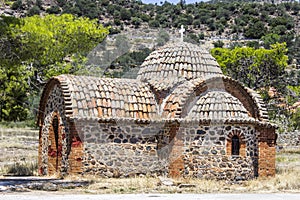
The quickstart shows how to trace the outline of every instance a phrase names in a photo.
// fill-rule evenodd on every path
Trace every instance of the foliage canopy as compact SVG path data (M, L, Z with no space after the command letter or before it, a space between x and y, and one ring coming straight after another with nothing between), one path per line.
M25 61L28 63L32 63L39 73L41 73L48 78L54 75L65 73L74 73L77 69L71 69L68 67L61 66L61 68L57 68L55 73L51 69L55 65L60 65L67 62L69 58L84 56L98 43L104 39L108 33L108 29L98 24L96 20L91 20L87 18L77 18L70 14L64 14L60 16L52 15L46 15L45 17L35 16L24 18L21 24L14 27L14 38L20 37L23 45L28 49L28 53L30 58Z
M0 121L4 120L13 121L24 120L29 113L30 99L35 99L40 91L42 81L54 75L65 73L75 73L80 67L80 63L84 62L85 57L90 50L104 39L109 32L107 28L99 25L97 21L82 17L75 17L70 14L64 14L60 16L52 15L47 15L43 17L35 16L18 19L11 17L0 16Z
M237 47L233 49L220 48L216 48L212 49L211 54L215 57L221 68L224 74L231 76L233 78L242 82L247 86L254 89L257 89L261 87L268 87L276 84L280 78L284 73L287 63L288 57L286 56L287 50L285 43L277 43L272 45L270 49L258 48L260 49L255 49L251 47Z

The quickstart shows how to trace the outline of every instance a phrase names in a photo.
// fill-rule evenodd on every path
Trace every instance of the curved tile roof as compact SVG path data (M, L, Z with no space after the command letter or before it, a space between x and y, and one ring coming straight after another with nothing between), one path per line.
M251 97L254 101L257 107L258 111L258 115L260 116L260 120L263 121L269 122L269 118L266 104L265 103L260 95L261 94L259 94L250 88L246 87L245 88L247 92Z
M200 120L203 119L217 120L234 119L249 119L248 112L240 101L235 97L225 91L215 90L209 90L200 95L195 103L190 110L186 117L190 119L196 118Z
M65 97L65 102L66 110L68 110L67 114L71 117L80 118L89 118L93 117L98 118L110 118L114 117L119 118L148 119L157 118L157 104L154 95L147 84L135 80L127 79L120 79L100 78L84 76L60 75L61 76L54 77L52 81L59 81Z
M213 90L221 91L225 91L233 97L238 99L249 114L253 119L260 120L264 122L268 122L268 116L267 112L266 107L260 96L254 91L242 85L238 82L227 76L222 75L220 76L215 76L209 77L204 80L200 78L184 82L175 88L169 95L165 100L162 106L162 116L169 119L174 118L185 118L188 114L196 98L203 95L205 92ZM226 102L227 100L223 94L223 101Z
M62 75L50 79L46 85L42 95L39 114L39 120L43 120L42 114L45 108L47 101L47 96L55 85L60 85L64 98L64 104L67 117L75 119L94 119L102 121L119 120L155 121L160 122L172 120L174 121L191 120L206 122L210 120L221 120L225 119L230 123L240 122L243 123L250 123L259 122L268 124L268 117L266 108L260 96L254 91L242 85L238 82L229 77L223 75L218 65L213 57L206 51L195 45L181 42L167 45L150 54L142 65L137 79L117 79L90 77L84 76Z
M177 77L175 78L168 79L152 78L152 79L147 81L148 84L156 91L168 91L173 88L177 86L186 81L184 78L177 78Z
M159 88L164 84L164 89L168 89L177 84L177 82L183 79L188 80L198 78L204 78L209 75L218 75L223 74L218 64L215 59L211 56L209 52L203 49L196 45L184 42L179 42L177 43L169 43L153 52L147 57L141 66L140 70L139 70L137 79L150 82L154 88ZM155 86L157 82L159 85Z

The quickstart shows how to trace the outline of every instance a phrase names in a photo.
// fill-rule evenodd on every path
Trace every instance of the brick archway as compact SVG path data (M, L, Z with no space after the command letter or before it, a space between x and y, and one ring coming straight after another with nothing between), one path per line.
M226 151L228 156L238 156L245 157L246 155L246 143L244 135L240 130L233 130L227 135L226 146ZM232 150L233 144L233 140L234 138L238 138L239 140L239 155L232 155L232 154L233 148Z
M62 159L62 133L61 120L60 116L56 111L52 116L50 123L48 139L48 175L54 175L60 172Z

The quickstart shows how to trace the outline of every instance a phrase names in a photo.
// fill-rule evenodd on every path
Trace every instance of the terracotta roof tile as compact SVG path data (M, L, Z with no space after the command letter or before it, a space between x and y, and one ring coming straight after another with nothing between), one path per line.
M202 97L201 102L198 106L194 107L194 112L196 113L200 113L198 117L205 117L209 119L212 117L218 117L222 118L226 116L230 119L232 118L237 119L254 118L261 121L268 122L267 112L263 102L259 95L255 92L243 86L239 83L231 78L226 76L217 76L213 75L203 80L202 78L186 81L176 87L166 99L161 107L163 108L162 116L166 118L172 117L177 118L184 118L190 114L189 111L193 105L191 101L196 98L196 96ZM217 90L221 95L214 95L204 96L200 93L202 88L203 92L211 90ZM227 95L223 93L226 89ZM228 101L227 97L231 100L233 101ZM235 101L231 99L235 97ZM226 87L229 87L228 92ZM230 99L228 95L231 95ZM195 113L195 118L197 117Z
M203 78L210 74L218 75L222 74L221 70L219 66L213 57L205 50L195 45L183 42L177 43L170 43L163 47L158 49L150 54L145 60L140 69L137 79L139 80L148 81L155 89L160 90L164 90L172 88L184 79L185 80L193 79L203 77Z
M207 92L201 95L200 97L191 109L187 116L186 117L191 119L195 118L202 119L208 119L212 120L216 119L220 120L221 119L248 119L249 117L247 111L239 100L235 97L234 97L230 94L224 91L207 91Z
M101 121L119 120L154 121L163 120L193 121L197 120L206 123L216 119L223 119L229 123L241 122L258 123L268 123L268 117L266 107L258 94L229 77L223 76L219 66L211 55L206 51L194 45L182 42L183 43L169 44L151 53L145 60L141 67L136 80L100 78L83 76L62 75L53 78L48 82L46 86L50 86L59 82L64 96L66 112L67 116L73 119L83 118L88 119L97 119ZM43 94L47 96L47 88ZM41 118L42 111L40 111L39 118ZM156 97L161 105L156 102Z
M153 117L157 117L157 110L156 106L157 104L155 98L148 85L137 80L121 79L104 79L92 77L65 75L61 75L59 79L64 79L67 83L67 87L71 97L70 100L70 105L73 111L73 117L91 117L109 118L114 117L127 117L138 118L145 117L148 119Z

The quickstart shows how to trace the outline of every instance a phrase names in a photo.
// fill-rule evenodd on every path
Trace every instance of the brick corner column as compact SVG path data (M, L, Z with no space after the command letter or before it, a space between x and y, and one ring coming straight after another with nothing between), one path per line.
M258 175L262 177L275 176L275 163L276 147L275 142L276 144L275 128L271 127L272 128L261 127L257 129L260 133L258 140L259 155L258 160Z
M172 126L170 128L170 141L171 149L169 157L169 176L173 178L178 178L182 176L182 173L184 169L183 150L184 143L183 142L183 134L179 124L172 124Z

